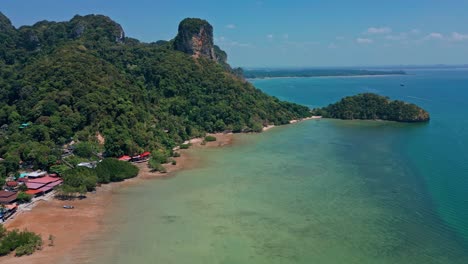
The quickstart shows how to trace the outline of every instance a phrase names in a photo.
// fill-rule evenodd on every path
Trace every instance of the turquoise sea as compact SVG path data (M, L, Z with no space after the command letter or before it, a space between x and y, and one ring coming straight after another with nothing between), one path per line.
M116 195L117 211L103 221L117 231L107 235L94 244L91 263L193 263L269 263L350 263L368 264L383 263L468 263L468 69L445 71L411 71L405 76L345 78L294 78L254 80L253 84L267 93L282 99L314 107L327 105L345 96L365 92L374 92L394 98L416 103L430 112L432 118L429 124L404 124L389 122L364 121L313 120L276 128L262 134L236 135L234 146L215 149L190 150L200 157L201 163L197 168L180 172L168 179L149 181L142 185L120 189Z

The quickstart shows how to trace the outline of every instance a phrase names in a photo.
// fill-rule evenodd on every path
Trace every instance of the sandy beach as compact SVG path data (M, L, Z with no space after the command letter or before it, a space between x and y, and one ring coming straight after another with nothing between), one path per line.
M69 201L62 201L55 199L48 201L39 201L32 210L20 212L5 224L6 229L26 229L41 234L44 241L43 249L30 256L18 257L11 255L0 258L2 264L21 264L26 263L30 264L55 263L81 263L86 262L87 256L83 255L80 249L88 242L96 239L105 228L103 220L112 203L115 192L120 188L136 184L141 184L147 180L173 176L176 171L197 166L198 162L196 156L191 154L186 150L180 150L181 157L175 158L178 164L174 165L166 164L168 173L151 173L146 163L137 164L140 170L138 177L121 182L102 185L93 193L88 193L86 199ZM233 134L213 134L218 140L201 145L203 139L194 139L190 141L193 148L203 148L222 147L231 145L233 141ZM63 204L73 205L76 209L62 209ZM50 247L48 239L51 234L54 238L54 245Z

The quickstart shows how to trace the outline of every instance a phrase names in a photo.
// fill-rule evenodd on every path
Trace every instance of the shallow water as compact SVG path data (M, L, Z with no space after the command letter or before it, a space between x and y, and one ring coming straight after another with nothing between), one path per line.
M415 75L365 78L311 78L256 80L254 84L268 93L284 99L312 106L321 106L335 101L343 96L370 91L417 103L427 109L433 117L429 124L401 124L389 122L313 120L274 129L258 135L238 135L234 146L217 149L193 150L207 163L198 168L180 172L170 179L150 181L144 185L118 190L116 202L120 209L104 220L116 232L105 237L94 246L92 263L468 263L468 203L467 156L468 137L465 101L468 97L468 72L414 72Z

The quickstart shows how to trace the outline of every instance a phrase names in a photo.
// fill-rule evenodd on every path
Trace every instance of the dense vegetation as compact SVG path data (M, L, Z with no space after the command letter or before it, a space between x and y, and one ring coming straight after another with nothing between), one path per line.
M61 146L73 140L83 143L77 147L77 155L84 156L99 149L91 147L99 144L96 134L103 135L105 142L101 149L105 156L133 155L146 150L167 150L192 137L204 136L206 132L231 130L235 132L248 131L260 131L265 124L286 124L289 120L309 116L310 112L308 108L295 104L281 101L265 94L238 76L224 65L205 58L194 59L188 54L174 50L173 41L159 41L155 43L142 43L135 39L126 37L121 27L109 18L101 15L77 16L67 22L57 22L41 21L32 26L24 26L18 29L14 28L8 19L0 13L0 157L4 159L0 164L1 177L17 171L19 163L43 169L56 165L62 154ZM216 48L217 53L224 59L226 54Z
M421 122L428 121L430 118L428 112L416 105L397 100L391 100L387 97L377 95L370 93L366 93L347 97L336 103L320 109L313 109L314 114L329 118L348 119L377 119L404 122Z
M0 256L6 255L14 251L16 256L30 255L36 250L42 248L42 240L41 236L26 230L22 231L16 230L7 231L0 223Z
M260 78L287 77L313 77L336 76L354 76L377 75L398 75L407 74L403 71L396 70L394 71L372 70L350 69L253 69L249 70L244 70L243 73L244 77L249 79Z
M139 171L137 167L130 163L112 158L106 158L99 162L94 170L86 167L79 167L67 170L63 172L62 177L64 182L58 189L59 193L58 194L59 197L67 198L75 196L75 194L79 194L84 195L86 192L95 190L97 184L122 181L126 179L136 177Z

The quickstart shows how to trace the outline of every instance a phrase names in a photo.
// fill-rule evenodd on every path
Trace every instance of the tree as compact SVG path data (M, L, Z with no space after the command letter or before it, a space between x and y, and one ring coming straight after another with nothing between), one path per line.
M20 191L17 196L17 201L20 203L26 203L31 201L32 200L32 196L22 191Z

